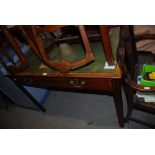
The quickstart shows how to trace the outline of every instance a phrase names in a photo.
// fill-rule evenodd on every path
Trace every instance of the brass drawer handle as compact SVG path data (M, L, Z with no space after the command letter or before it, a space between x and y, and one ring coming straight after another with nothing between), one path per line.
M80 88L84 85L86 84L85 80L73 79L75 80L70 80L70 84L73 85L74 88Z

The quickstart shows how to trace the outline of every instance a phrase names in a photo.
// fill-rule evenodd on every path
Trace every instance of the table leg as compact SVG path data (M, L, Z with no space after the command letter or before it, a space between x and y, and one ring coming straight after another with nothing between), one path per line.
M124 127L124 123L123 118L124 120L123 107L122 97L121 84L120 79L114 79L113 82L113 87L114 91L113 94L115 105L117 115L119 123L119 125L122 129Z

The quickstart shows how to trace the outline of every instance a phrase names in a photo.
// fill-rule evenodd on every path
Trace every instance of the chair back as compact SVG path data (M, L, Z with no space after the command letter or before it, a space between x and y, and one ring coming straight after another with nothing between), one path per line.
M137 51L136 47L136 43L134 34L133 30L133 26L121 26L120 35L120 40L117 55L118 53L118 61L123 73L123 76L131 79L134 80L135 72L135 68L138 61Z
M21 49L20 45L17 40L11 33L9 29L5 26L0 26L1 37L0 42L0 62L2 65L9 73L14 74L18 72L19 72L23 71L27 66L28 68L28 62L24 54Z

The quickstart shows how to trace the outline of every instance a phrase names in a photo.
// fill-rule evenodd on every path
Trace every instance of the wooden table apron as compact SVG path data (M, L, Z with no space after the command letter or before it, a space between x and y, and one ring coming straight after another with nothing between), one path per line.
M82 90L96 92L101 92L101 93L105 91L107 92L111 92L113 94L115 106L119 124L120 127L124 127L123 118L123 108L122 97L121 88L120 77L99 78L94 78L96 77L91 78L85 77L48 77L38 76L34 77L26 76L13 76L14 81L19 85L24 86L22 85L27 85L32 86L46 88L60 90L67 90L84 91Z

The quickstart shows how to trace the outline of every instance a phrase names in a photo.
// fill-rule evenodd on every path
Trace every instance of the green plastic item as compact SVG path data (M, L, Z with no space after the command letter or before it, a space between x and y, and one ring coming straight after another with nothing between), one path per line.
M155 72L155 65L148 65L144 64L142 70L142 75L141 73L142 79L141 77L140 85L145 86L155 86L155 80L146 80L144 79L146 75L147 72Z

